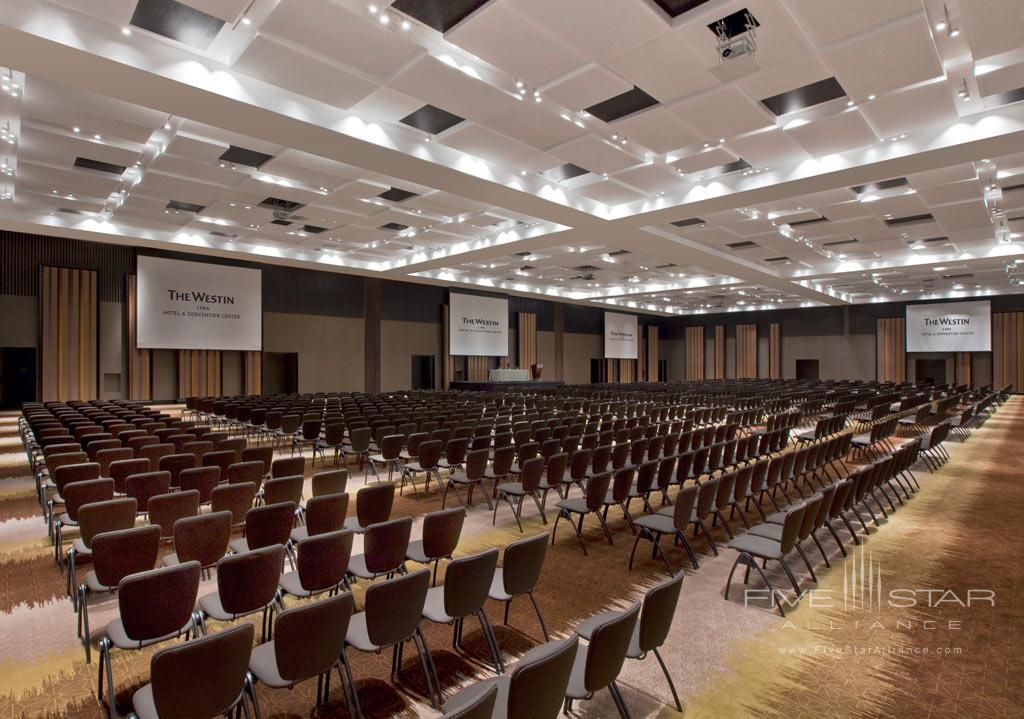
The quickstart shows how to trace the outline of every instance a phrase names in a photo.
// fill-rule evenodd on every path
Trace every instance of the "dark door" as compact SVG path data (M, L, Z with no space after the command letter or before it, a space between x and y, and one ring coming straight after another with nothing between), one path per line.
M5 347L0 350L0 403L5 408L11 408L18 407L24 402L36 400L36 349L32 347Z
M944 384L946 381L946 361L940 358L938 359L915 359L916 377L917 382L929 382L933 384Z
M411 359L411 389L434 389L435 385L434 376L434 367L435 359L434 355L413 355Z
M807 380L815 380L819 379L819 360L815 359L796 359L796 379Z
M660 382L667 382L667 359L658 359L658 376L657 380Z
M605 361L600 358L591 358L590 375L590 379L591 383L601 383L605 382Z
M264 393L271 394L294 393L298 392L298 353L281 353L263 352L264 366L263 371Z

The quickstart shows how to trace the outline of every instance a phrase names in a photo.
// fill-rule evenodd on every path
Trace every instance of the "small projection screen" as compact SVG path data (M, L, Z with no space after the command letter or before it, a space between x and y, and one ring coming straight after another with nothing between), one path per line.
M906 305L906 352L991 352L991 306L989 300L960 302Z
M137 347L151 349L192 349L258 351L262 349L261 271L218 264L180 261L139 255L137 262Z

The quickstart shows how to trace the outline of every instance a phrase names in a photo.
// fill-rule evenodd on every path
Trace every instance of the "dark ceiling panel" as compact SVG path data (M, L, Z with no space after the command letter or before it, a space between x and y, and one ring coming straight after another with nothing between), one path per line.
M762 100L762 104L770 110L774 115L778 116L804 109L845 96L845 91L835 77L830 77Z
M903 186L908 186L910 181L905 177L899 177L877 182L854 186L850 188L854 193L859 194L871 193Z
M392 4L393 8L424 24L442 33L446 32L488 2L488 0L396 0Z
M699 7L711 1L709 0L654 0L669 16L674 18Z
M201 212L205 209L205 206L197 204L174 200L167 202L166 209L189 212L197 214Z
M232 164L241 165L258 168L268 161L274 158L272 155L237 146L231 145L218 159Z
M126 171L126 167L121 165L80 157L76 157L74 164L75 167L120 176Z
M542 173L547 177L557 182L561 182L590 173L589 171L573 163L568 163L550 169Z
M379 198L394 202L402 202L410 198L417 196L417 193L393 187L377 195Z
M689 218L687 219L679 220L671 222L672 225L678 227L684 227L697 225L701 225L705 224L704 220L700 218Z
M606 122L611 122L659 104L659 101L635 85L631 90L625 92L601 102L586 108L586 112Z
M154 33L199 50L207 50L223 26L225 21L174 0L138 0L136 7L131 20L131 25Z
M433 135L438 134L464 121L464 118L431 105L427 104L400 120L400 122Z
M387 230L396 232L400 232L405 230L409 228L409 226L402 224L394 222L390 222L380 226L379 230L380 229Z
M717 36L719 23L724 23L725 31L729 38L742 34L748 30L747 26L748 16L752 26L756 28L761 25L753 15L747 8L743 8L724 17L707 24L708 29Z

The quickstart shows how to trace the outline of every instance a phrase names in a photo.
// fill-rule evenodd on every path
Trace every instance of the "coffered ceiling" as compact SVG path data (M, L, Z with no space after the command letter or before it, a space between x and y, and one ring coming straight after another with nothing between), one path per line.
M157 246L455 286L473 286L674 314L1020 292L1013 272L1024 235L1024 6L1013 0L770 0L683 2L644 0L475 0L471 2L310 0L0 0L0 227L104 241Z

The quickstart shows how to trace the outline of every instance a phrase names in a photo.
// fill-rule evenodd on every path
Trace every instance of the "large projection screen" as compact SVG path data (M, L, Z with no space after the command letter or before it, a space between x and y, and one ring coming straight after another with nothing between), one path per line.
M257 351L262 349L261 271L224 265L172 260L139 255L137 262L137 347L148 349L191 349Z
M638 329L637 316L610 312L604 312L604 358L633 359L638 358Z
M991 308L989 300L949 303L906 305L906 352L991 352Z
M508 299L451 293L449 297L449 353L453 355L482 356L507 356L509 352L508 327Z

